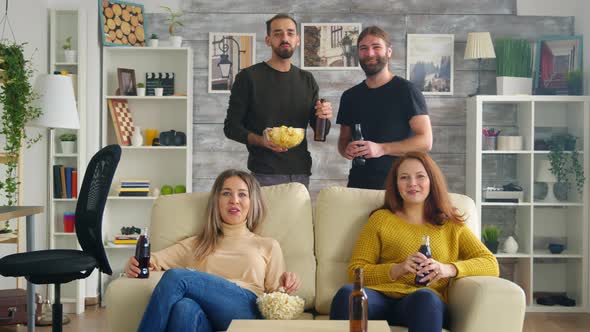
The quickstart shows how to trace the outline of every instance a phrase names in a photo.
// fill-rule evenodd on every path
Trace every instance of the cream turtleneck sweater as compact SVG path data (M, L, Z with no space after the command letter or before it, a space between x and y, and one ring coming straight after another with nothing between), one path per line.
M273 292L279 288L279 279L285 270L285 264L281 248L278 242L272 238L262 237L249 231L245 223L234 225L222 224L223 234L214 252L200 262L195 258L196 236L187 238L169 247L152 254L151 261L154 266L155 270L166 270L174 268L188 268L216 275L235 283L241 287L249 290L260 296L265 292Z

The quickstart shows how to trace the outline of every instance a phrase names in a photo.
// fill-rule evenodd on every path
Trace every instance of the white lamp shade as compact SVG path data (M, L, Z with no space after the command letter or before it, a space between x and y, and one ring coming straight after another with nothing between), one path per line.
M59 75L40 75L36 80L34 87L35 92L39 95L34 106L41 108L42 113L40 117L29 122L28 126L52 128L79 129L79 120L74 93L72 80L69 76Z
M479 59L494 58L496 57L490 33L488 32L469 32L467 38L466 48L465 50L464 59Z
M547 159L543 159L537 165L535 181L537 182L556 183L557 181L556 177L550 172L551 165L550 161Z

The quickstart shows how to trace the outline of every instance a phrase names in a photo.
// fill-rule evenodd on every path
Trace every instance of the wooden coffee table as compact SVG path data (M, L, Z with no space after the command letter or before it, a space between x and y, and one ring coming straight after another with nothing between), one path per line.
M345 320L233 320L226 332L298 332L302 331L309 332L339 332L348 331L349 327L349 321ZM368 321L368 328L370 332L390 332L390 329L386 321Z

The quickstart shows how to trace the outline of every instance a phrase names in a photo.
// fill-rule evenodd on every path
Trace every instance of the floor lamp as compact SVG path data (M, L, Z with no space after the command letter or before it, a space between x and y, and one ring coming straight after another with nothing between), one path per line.
M35 102L35 106L41 109L41 116L29 122L26 126L38 127L52 129L80 129L79 120L74 93L73 83L71 77L63 75L49 75L45 74L37 77L34 86L34 91L38 94L38 98ZM36 325L51 325L52 318L51 313L46 309L45 302L42 309L43 314ZM63 317L63 324L67 324L70 320L65 314ZM49 301L49 285L47 285L46 299ZM49 196L46 204L50 204ZM47 145L50 146L49 140Z
M481 65L482 59L488 59L496 57L490 33L488 32L469 32L467 38L466 48L465 50L464 59L478 59L477 82L477 88L475 93L469 95L469 97L480 94L480 79Z

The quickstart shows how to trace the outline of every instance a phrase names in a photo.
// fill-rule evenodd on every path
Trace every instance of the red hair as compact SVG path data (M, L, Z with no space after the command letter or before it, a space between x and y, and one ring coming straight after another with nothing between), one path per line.
M385 202L383 208L388 209L393 212L403 210L403 200L400 194L397 182L399 168L402 163L409 159L419 160L425 169L430 180L430 191L429 195L424 203L424 216L427 222L437 225L441 225L448 220L458 223L463 223L465 220L464 216L451 204L446 182L445 177L435 162L427 153L421 152L410 152L401 156L393 165L388 175L385 185Z

